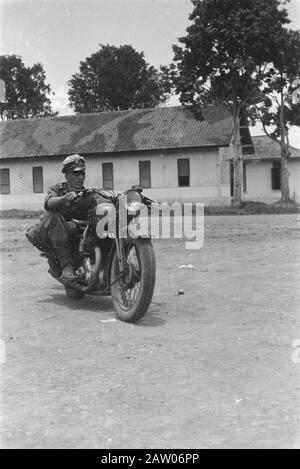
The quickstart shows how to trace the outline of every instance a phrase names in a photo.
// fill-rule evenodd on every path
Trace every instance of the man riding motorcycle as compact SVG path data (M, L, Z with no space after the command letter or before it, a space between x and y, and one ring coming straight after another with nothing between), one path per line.
M85 219L90 208L93 202L91 198L87 197L79 197L85 190L84 186L86 165L83 157L78 154L73 154L64 159L61 172L65 175L66 182L59 183L49 188L44 204L46 212L41 218L41 221L37 227L38 234L37 238L42 239L42 245L40 248L45 254L48 260L49 268L49 272L53 277L57 278L61 277L62 280L67 282L75 278L75 270L73 253L77 249L73 249L76 236L77 227L71 220L72 218L79 219ZM35 245L30 232L28 232L27 237Z
M78 194L84 190L85 173L86 167L84 158L77 154L66 157L62 164L62 172L65 176L67 182L59 183L49 188L44 204L44 208L48 213L43 222L43 227L47 232L47 237L53 247L54 251L47 253L48 261L50 268L50 273L57 278L61 275L63 280L69 280L75 278L74 260L72 254L72 239L76 230L76 226L70 220L74 218L84 219L89 208L90 200L83 198L78 200ZM55 253L59 260L60 267L55 260Z
M64 285L67 296L73 300L79 300L88 294L95 294L99 296L111 296L115 311L120 319L129 322L136 322L146 313L153 295L156 269L155 256L150 236L131 236L129 227L138 223L141 207L145 206L149 209L153 201L143 195L141 186L135 186L120 194L96 188L84 189L85 171L85 159L77 154L68 156L63 162L62 171L67 181L50 187L44 203L45 212L37 224L29 228L26 233L27 239L47 257L49 266L49 273ZM109 226L115 231L109 232ZM106 212L111 213L107 218Z

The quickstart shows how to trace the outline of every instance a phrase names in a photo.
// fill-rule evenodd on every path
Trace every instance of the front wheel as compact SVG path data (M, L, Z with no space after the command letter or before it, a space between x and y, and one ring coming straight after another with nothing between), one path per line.
M125 271L121 276L119 270L117 253L116 251L112 262L111 275L111 293L115 310L118 318L124 321L133 323L139 320L146 313L152 298L155 284L156 266L154 250L150 239L139 239L129 240L124 242L125 265Z

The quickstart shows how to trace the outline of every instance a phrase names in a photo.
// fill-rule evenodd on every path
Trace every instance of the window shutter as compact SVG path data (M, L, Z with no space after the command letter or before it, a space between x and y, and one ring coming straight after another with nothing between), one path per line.
M143 188L150 188L151 186L151 176L150 161L140 161L139 164L140 184Z
M34 167L32 168L33 172L33 192L36 193L43 193L43 167Z
M243 162L243 192L246 193L247 191L247 177L246 168L247 166L245 162Z
M271 169L271 178L272 190L280 190L281 188L281 179L280 170L281 172L280 162L273 162L273 166Z
M114 186L113 177L113 163L104 163L102 164L103 184L103 189L109 190L113 190Z
M10 194L10 170L5 168L0 170L0 176L1 182L0 180L1 186L1 194Z
M189 159L179 159L177 160L178 170L178 185L181 186L189 186L190 184L190 164Z

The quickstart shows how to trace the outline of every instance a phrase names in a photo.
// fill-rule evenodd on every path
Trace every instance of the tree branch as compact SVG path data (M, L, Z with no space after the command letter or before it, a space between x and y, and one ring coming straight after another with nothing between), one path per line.
M275 142L278 142L278 140L270 134L266 128L266 126L264 122L262 120L261 123L263 127L265 134L271 139Z

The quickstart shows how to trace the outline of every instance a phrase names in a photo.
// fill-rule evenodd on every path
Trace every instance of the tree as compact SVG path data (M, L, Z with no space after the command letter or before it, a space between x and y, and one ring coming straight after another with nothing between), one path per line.
M69 82L69 99L71 106L79 113L84 113L99 112L107 110L124 110L136 108L153 107L158 104L165 101L167 95L160 73L153 66L149 66L145 61L143 53L138 53L134 48L129 45L125 45L118 47L107 45L100 45L100 50L89 57L84 61L80 62L80 68L79 73L74 74Z
M0 115L2 120L11 119L19 119L53 115L54 114L51 108L51 103L48 96L51 91L50 86L45 83L46 77L43 67L39 62L30 67L26 67L20 57L15 55L2 55L0 58L0 78L5 82L6 94L6 102L0 104Z
M247 111L249 105L262 99L259 87L263 78L266 65L272 61L276 55L276 46L273 39L281 32L283 25L289 22L286 9L279 9L281 0L193 0L194 9L189 18L193 22L187 29L187 35L178 40L183 46L174 45L174 62L171 72L176 89L183 104L192 106L195 111L199 110L199 106L211 103L220 103L227 107L233 118L234 128L231 150L233 155L234 177L233 205L240 205L242 196L242 153L240 129L240 120L242 111Z
M281 150L281 202L286 203L290 201L288 161L290 154L289 145L289 127L296 125L300 125L300 105L299 100L293 101L294 82L300 78L300 32L284 29L281 34L275 38L278 53L273 63L269 68L262 86L262 92L264 99L262 103L254 107L254 117L261 120L265 133L276 142L279 142Z

